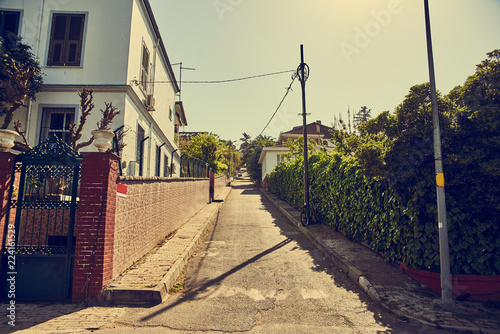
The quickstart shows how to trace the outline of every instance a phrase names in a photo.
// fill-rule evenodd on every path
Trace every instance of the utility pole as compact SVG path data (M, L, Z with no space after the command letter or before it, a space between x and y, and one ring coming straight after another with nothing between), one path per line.
M183 69L188 70L195 70L195 68L184 67L182 66L182 62L178 63L172 64L172 66L176 65L180 65L179 85L179 91L180 89L179 96L179 101L183 100L181 98L182 88L181 90L182 82L182 71Z
M428 59L431 101L433 121L434 154L435 160L436 185L438 212L439 243L440 249L440 266L441 290L443 306L444 310L449 311L453 311L452 286L452 278L450 270L449 249L447 218L445 195L445 186L442 159L440 131L438 107L435 78L433 56L431 36L429 8L428 0L424 0L424 5L426 28Z
M304 159L304 205L306 223L305 225L307 225L309 218L309 189L308 166L308 155L306 119L306 112L305 89L305 82L307 81L309 74L309 69L308 65L304 63L303 45L300 46L301 58L301 62L297 70L297 75L300 81L302 90L302 101L303 133L304 147L303 151Z

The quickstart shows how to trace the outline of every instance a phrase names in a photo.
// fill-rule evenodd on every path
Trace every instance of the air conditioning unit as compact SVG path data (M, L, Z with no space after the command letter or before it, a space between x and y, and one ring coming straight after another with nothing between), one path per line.
M154 111L155 109L155 100L153 96L154 95L147 95L146 101L145 105L146 105L148 111Z

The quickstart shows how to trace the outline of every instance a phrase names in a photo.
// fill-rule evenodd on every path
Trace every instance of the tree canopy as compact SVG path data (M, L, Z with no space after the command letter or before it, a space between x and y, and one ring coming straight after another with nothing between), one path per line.
M236 149L232 141L221 140L217 134L209 133L205 133L189 137L181 137L180 142L180 146L183 153L201 160L207 162L212 170L216 175L220 175L228 171L231 165L231 173L238 169L241 161L240 153Z
M23 105L26 99L35 99L35 95L41 88L43 81L42 71L37 58L31 51L31 47L23 42L21 38L13 34L9 34L5 37L0 37L0 116L5 116L3 124L0 128L7 129L12 122L14 113L19 107Z

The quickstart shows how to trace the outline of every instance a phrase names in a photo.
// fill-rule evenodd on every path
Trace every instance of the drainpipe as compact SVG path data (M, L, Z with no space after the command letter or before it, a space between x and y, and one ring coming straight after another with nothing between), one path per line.
M150 138L150 136L148 136L141 141L141 146L142 146L144 142ZM147 173L148 171L147 175L149 176L149 170L150 166L149 168L150 159L148 158L148 166ZM144 163L144 157L145 153L143 150L142 154L142 158ZM141 175L144 176L146 175ZM149 157L149 153L148 156ZM142 173L142 170L141 171Z
M40 6L40 13L39 28L37 34L37 38L35 42L36 43L36 47L35 54L37 58L41 59L41 58L39 54L41 38L42 29L43 21L44 8L45 4L45 0L42 0ZM26 124L26 135L28 139L31 137L30 134L31 122L33 106L31 99L30 99L28 103L29 103ZM24 15L23 18L24 20Z

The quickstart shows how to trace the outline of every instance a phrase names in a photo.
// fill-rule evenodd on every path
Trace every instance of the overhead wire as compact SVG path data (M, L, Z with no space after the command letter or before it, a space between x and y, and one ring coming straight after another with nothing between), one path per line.
M244 77L231 79L219 80L215 80L193 81L182 81L183 84L210 84L225 83L239 81L252 79L262 77L270 76L275 75L292 72L295 72L295 70L285 70L287 71L282 71L263 74ZM174 81L167 80L165 81L147 81L144 83L170 83ZM133 80L131 81L138 85L141 82L138 80Z
M297 77L297 75L296 71L292 71L295 73L293 74L292 75L292 80L290 84L286 89L285 95L284 95L277 108L264 128L261 132L257 137L260 137L262 134L267 128L276 114L279 110L281 106L288 94L294 82Z

